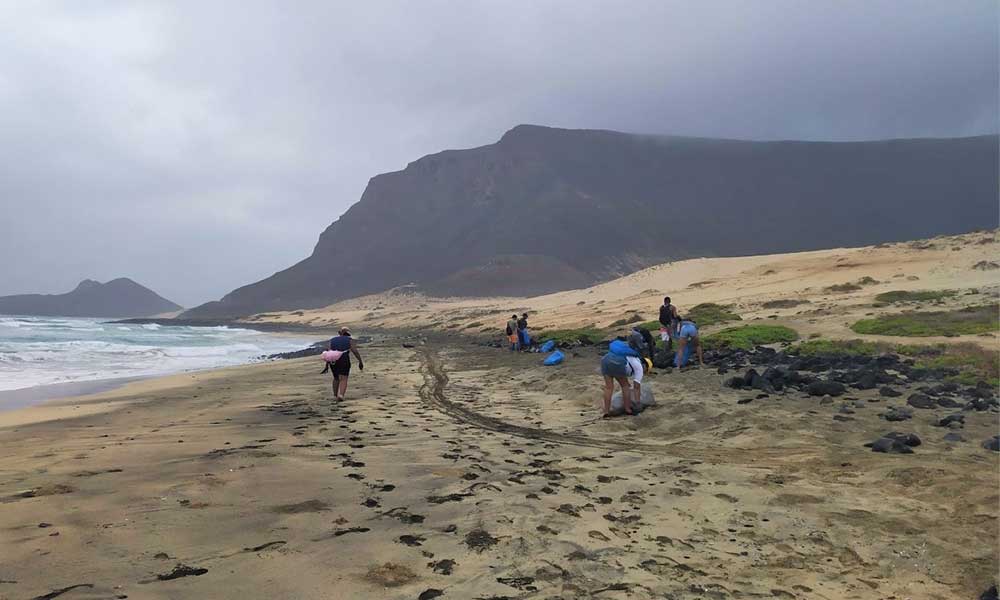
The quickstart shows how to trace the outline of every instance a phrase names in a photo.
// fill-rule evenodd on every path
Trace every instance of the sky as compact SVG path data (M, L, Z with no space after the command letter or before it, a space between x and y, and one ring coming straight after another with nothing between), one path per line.
M360 197L369 178L440 150L488 145L518 123L744 139L852 140L975 135L998 132L998 3L994 0L890 0L647 1L561 0L335 2L330 0L117 2L97 0L59 2L0 0L0 295L66 292L83 279L130 277L184 306L194 306L279 271L308 256L321 232Z

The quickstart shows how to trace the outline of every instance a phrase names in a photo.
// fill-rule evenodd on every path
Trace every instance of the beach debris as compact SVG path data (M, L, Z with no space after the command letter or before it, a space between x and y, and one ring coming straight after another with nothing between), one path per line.
M480 529L476 529L469 532L465 537L465 543L470 549L481 552L497 544L499 540L484 530Z

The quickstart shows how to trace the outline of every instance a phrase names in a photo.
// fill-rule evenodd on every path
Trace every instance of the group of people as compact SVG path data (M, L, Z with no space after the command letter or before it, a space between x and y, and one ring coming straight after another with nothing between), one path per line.
M638 411L641 398L641 383L645 373L651 368L656 350L656 341L645 327L635 325L629 334L612 341L607 352L601 359L601 372L605 384L603 404L605 418L611 415L611 403L615 381L621 389L624 412L628 415ZM692 351L696 352L699 364L703 365L703 355L697 325L693 320L682 318L668 296L659 310L660 333L667 352L673 347L673 341L678 341L674 357L674 366L680 368L686 365Z
M511 351L518 351L530 349L532 345L532 339L528 330L528 313L523 313L519 319L515 312L507 323L505 331L509 342Z

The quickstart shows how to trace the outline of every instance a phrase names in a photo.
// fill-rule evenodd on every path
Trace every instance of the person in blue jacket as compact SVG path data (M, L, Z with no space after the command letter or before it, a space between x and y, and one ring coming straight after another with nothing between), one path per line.
M627 357L639 357L639 353L629 346L624 340L616 339L609 345L609 352L605 354L601 361L601 373L604 379L605 387L603 401L605 418L610 417L611 409L611 400L614 390L614 383L617 381L621 390L624 410L627 415L633 415L631 386L628 379L631 373Z

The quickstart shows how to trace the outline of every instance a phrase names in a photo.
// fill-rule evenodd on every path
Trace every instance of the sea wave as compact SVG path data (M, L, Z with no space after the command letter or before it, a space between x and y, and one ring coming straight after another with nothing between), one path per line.
M247 363L263 355L300 349L308 345L312 340L226 327L174 327L155 324L133 325L109 325L95 319L0 317L0 391L55 383L137 376L151 376Z

